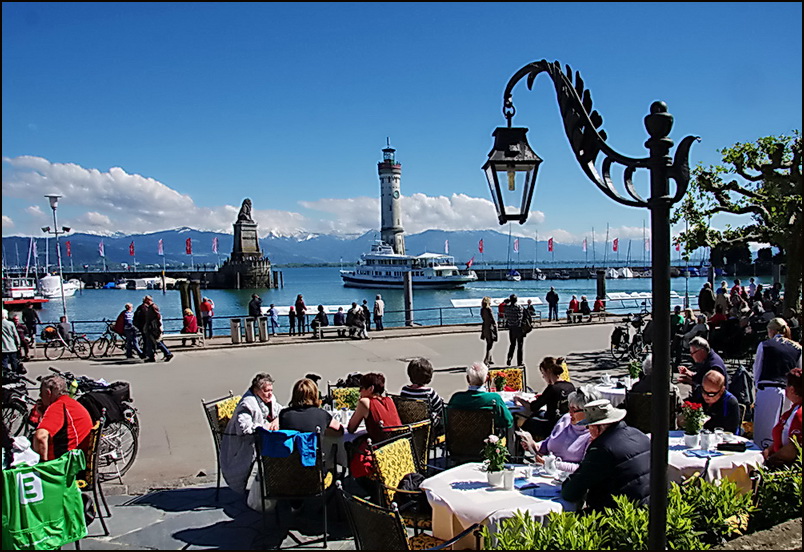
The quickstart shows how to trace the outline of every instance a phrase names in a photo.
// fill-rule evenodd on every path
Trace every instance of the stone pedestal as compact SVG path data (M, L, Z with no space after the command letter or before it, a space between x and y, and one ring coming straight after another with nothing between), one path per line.
M251 200L245 199L237 220L233 225L234 232L233 249L230 257L218 271L221 288L250 289L271 288L273 283L271 264L268 259L264 258L260 248L256 222L251 217Z
M261 261L262 258L257 231L257 224L254 222L238 221L234 224L234 235L233 248L231 256L231 262L240 263L246 261Z

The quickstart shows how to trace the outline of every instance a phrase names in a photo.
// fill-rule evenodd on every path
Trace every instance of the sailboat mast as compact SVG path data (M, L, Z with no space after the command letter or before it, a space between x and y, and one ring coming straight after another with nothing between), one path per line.
M604 264L607 268L607 259L609 240L609 225L607 222L606 238L605 242L604 257Z
M593 265L597 264L596 263L595 244L595 234L594 227L592 227L592 243L593 261Z
M535 236L534 260L533 263L533 272L535 275L536 263L537 265L538 244L538 231L536 231Z
M512 236L511 231L511 224L509 221L509 236L508 243L507 264L507 268L510 273L511 267L511 240Z

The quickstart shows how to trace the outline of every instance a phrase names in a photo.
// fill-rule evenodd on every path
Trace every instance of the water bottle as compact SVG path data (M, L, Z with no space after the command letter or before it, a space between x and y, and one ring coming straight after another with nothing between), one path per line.
M76 395L78 390L78 383L76 379L72 379L70 383L69 396L74 399Z

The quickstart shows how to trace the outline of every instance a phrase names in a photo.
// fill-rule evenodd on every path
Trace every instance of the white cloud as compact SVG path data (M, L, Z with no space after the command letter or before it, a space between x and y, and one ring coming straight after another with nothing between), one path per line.
M9 229L14 227L14 223L12 219L6 215L2 215L2 228L5 229Z
M40 207L36 205L31 205L25 209L25 212L32 216L33 217L41 218L44 214Z

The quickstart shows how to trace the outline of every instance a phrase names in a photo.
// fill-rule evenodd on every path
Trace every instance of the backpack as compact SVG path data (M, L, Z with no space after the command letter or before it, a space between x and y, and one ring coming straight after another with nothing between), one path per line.
M731 378L729 384L728 391L737 398L738 402L749 407L754 403L754 392L753 377L743 365L740 365Z
M405 493L398 493L395 498L399 512L409 512L419 514L427 514L433 512L424 492L420 492L417 494L412 495ZM420 486L425 478L422 474L416 473L410 473L401 478L398 489L406 491L421 491Z
M118 316L113 326L112 325L112 330L119 335L124 335L125 321L125 310L118 315Z

